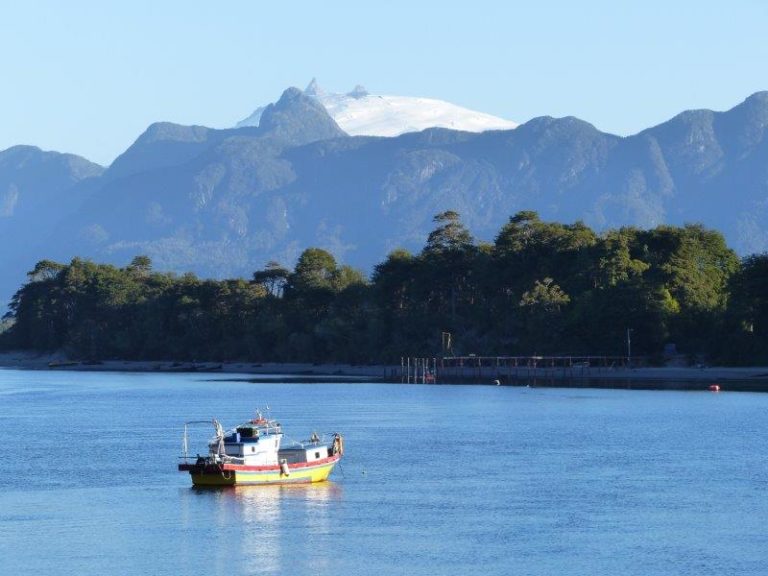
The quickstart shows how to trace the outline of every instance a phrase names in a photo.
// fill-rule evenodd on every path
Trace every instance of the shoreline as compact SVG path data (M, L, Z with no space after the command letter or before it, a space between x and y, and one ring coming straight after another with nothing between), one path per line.
M84 371L82 372L132 372L240 374L263 375L326 376L351 377L371 379L382 379L396 376L399 372L399 366L334 364L290 363L219 362L209 361L182 362L169 360L146 361L140 360L109 360L93 362L71 360L62 354L44 354L22 351L0 353L0 369Z
M101 362L85 362L73 361L60 354L43 354L21 351L0 353L0 368L32 370L57 370L99 372L147 372L170 373L178 372L199 373L239 374L258 376L271 375L282 375L318 377L340 377L346 380L353 379L399 382L401 367L394 365L369 365L290 363L212 362L137 361L110 360ZM464 383L493 384L497 380L506 385L528 382L570 382L583 385L589 382L627 382L642 381L704 383L717 383L721 381L749 381L768 389L768 367L652 367L630 368L579 368L563 369L539 368L522 370L514 375L501 373L490 367L485 367L475 372L464 375L446 373L442 378L438 372L438 383Z

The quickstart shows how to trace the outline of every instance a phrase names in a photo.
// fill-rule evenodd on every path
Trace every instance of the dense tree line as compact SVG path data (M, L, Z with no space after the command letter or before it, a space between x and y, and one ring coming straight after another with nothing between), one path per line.
M248 280L202 280L191 274L179 276L152 271L150 259L140 256L123 269L76 258L66 265L41 260L29 274L29 280L14 296L8 317L14 324L2 335L4 347L68 351L73 357L138 359L373 362L398 361L401 355L478 354L488 355L579 354L625 355L626 330L632 330L633 353L659 359L672 342L682 353L725 363L760 363L768 361L768 255L754 255L741 260L727 246L721 234L700 225L662 226L648 230L627 227L598 234L582 223L568 224L542 221L535 212L518 212L499 232L493 243L476 242L454 211L435 216L436 226L419 255L397 249L376 267L370 280L353 268L339 265L329 252L314 247L305 250L292 271L273 261Z

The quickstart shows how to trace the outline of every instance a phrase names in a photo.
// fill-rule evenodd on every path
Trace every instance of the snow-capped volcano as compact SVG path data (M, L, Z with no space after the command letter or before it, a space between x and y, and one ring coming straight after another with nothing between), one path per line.
M303 93L318 100L343 130L350 135L387 136L395 136L408 132L414 132L433 127L439 127L471 132L515 128L517 124L508 120L468 109L443 101L429 98L377 95L370 94L361 86L356 86L351 92L344 94L326 92L319 87L314 78ZM238 123L237 127L258 126L264 107L260 107L247 118Z

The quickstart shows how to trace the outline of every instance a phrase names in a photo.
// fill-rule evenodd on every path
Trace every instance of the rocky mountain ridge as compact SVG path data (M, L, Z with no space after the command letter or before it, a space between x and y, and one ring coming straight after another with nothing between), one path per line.
M348 136L317 101L297 89L290 89L262 115L259 126L224 130L164 123L153 124L106 170L81 158L19 147L0 152L0 233L6 240L0 249L0 259L6 272L0 291L9 296L38 258L67 260L76 255L124 265L136 254L149 254L158 269L212 276L249 275L272 258L290 266L304 248L317 245L333 251L340 260L368 270L396 246L419 251L432 225L432 215L447 209L458 210L476 237L489 241L506 219L520 209L538 210L544 219L571 221L581 219L596 228L700 222L723 231L730 245L743 254L768 250L768 92L756 93L727 112L686 111L664 123L625 138L607 134L576 118L535 118L515 129L472 133L435 128L391 138Z

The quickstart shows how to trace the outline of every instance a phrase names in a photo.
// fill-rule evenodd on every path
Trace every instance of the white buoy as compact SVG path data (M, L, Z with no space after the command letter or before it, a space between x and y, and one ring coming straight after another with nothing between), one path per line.
M284 459L280 461L280 465L281 475L288 476L290 476L290 473L287 461L288 460Z

